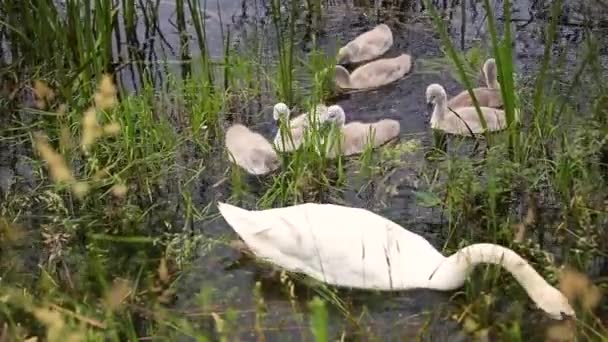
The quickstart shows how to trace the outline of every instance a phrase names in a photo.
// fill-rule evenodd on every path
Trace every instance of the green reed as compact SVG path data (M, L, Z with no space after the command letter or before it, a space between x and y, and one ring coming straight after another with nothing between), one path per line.
M278 0L272 0L271 7L271 14L277 40L278 63L277 80L278 85L277 90L278 99L290 106L294 104L294 46L296 37L295 26L296 24L298 1L289 1L289 8L287 13L281 11L281 2Z

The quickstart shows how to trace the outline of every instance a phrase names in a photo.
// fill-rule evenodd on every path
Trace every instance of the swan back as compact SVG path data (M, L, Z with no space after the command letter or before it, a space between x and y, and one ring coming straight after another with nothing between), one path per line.
M390 119L383 119L376 122L371 123L353 122L349 123L344 126L342 131L343 135L342 151L343 155L348 156L362 153L371 144L372 149L378 147L399 136L400 130L400 125L398 121Z
M280 162L277 155L272 146L263 136L250 130L246 127L240 124L234 124L226 130L225 145L229 153L230 160L247 171L249 173L255 175L262 175L274 171L280 167Z
M290 271L304 273L320 281L335 285L348 287L387 290L398 290L425 286L432 271L445 259L427 240L416 234L408 231L393 222L367 210L336 205L308 203L287 207L256 211L250 211L219 202L218 206L221 214L257 257L264 259Z
M393 43L393 36L389 27L385 24L380 24L374 28L360 35L348 43L338 51L337 62L340 64L356 63L368 61L379 57L389 50Z
M336 84L342 88L360 89L375 88L394 82L401 78L411 70L412 63L410 55L402 54L400 56L392 58L387 58L375 60L356 69L349 75L348 82L343 81L344 75L343 70L336 69Z

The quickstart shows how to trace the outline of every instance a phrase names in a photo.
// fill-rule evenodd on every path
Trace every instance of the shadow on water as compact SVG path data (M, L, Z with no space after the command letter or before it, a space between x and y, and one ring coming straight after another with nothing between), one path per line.
M403 52L413 55L414 67L410 74L398 82L376 90L342 95L329 104L337 103L343 107L349 120L371 121L386 118L400 120L403 138L415 137L428 147L432 141L428 125L429 116L424 98L425 87L431 83L442 83L450 95L463 89L449 72L430 68L423 62L443 57L438 35L423 13L424 7L420 1L387 1L401 9L383 8L378 19L371 10L351 4L347 6L340 1L328 1L323 10L324 25L315 40L324 51L335 52L340 43L346 42L380 22L387 22L393 30L394 44L387 56L391 57ZM204 9L206 44L203 52L191 26L185 24L190 18L176 18L175 1L161 0L155 17L147 16L144 7L134 35L129 35L123 23L119 35L123 39L115 43L115 62L122 85L127 89L138 90L145 74L160 88L167 74L184 75L187 60L191 60L194 75L201 53L207 53L214 62L222 59L227 32L231 31L231 43L245 51L254 41L260 44L259 62L268 70L275 68L274 36L269 14L269 0L208 0ZM255 339L256 300L253 295L256 281L261 281L265 305L264 332L269 341L283 341L302 335L308 336L305 302L318 292L300 282L296 283L297 304L295 308L283 284L267 269L250 261L240 263L237 253L224 243L235 235L222 218L217 216L213 219L194 223L194 232L219 243L206 244L189 268L183 271L178 287L178 300L174 308L192 318L200 317L204 324L213 324L209 314L235 309L238 315L238 333L244 339ZM340 290L337 296L342 300L349 315L332 306L330 310L330 330L336 335L353 327L368 337L404 339L417 337L424 330L424 340L466 340L453 320L447 320L440 308L447 305L452 294L422 290L387 294ZM439 250L445 237L440 212L416 204L414 192L417 183L415 166L422 159L418 156L410 161L412 165L394 173L390 178L397 191L387 195L386 186L375 184L362 195L356 188L349 188L339 200L347 205L366 207L427 238ZM517 73L525 76L536 69L543 53L543 30L549 11L544 1L523 0L514 2L515 46ZM479 43L484 50L489 50L490 41L486 28L486 19L481 2L438 1L447 12L451 37L465 50ZM572 68L577 46L582 42L584 29L581 24L577 1L569 1L557 35L563 40L556 47L555 55L565 52L563 68ZM203 207L218 200L226 200L232 191L226 177L227 161L221 160L211 166L201 178L195 196L196 203ZM267 88L258 106L264 110L252 127L270 139L272 95ZM302 58L311 48L310 35L305 35L296 45ZM265 184L265 179L247 180L258 193ZM197 295L208 290L212 291L202 310ZM311 82L306 76L298 80L305 94ZM502 18L501 3L495 2L496 16ZM0 167L0 176L13 170ZM600 57L606 66L608 53Z

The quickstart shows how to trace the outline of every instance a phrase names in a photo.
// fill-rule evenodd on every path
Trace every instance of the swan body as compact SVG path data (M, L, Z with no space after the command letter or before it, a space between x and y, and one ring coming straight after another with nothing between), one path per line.
M372 147L380 146L398 137L400 130L400 122L390 119L384 119L371 123L364 123L356 121L345 124L345 113L341 106L337 105L331 105L328 109L325 115L321 116L321 122L333 122L341 132L341 140L340 144L331 144L328 146L329 150L328 155L333 158L340 152L343 156L348 156L362 153L371 142Z
M450 134L462 135L479 134L484 132L483 128L475 107L471 106L453 108L449 108L447 102L447 95L444 88L438 84L432 84L427 87L426 93L427 103L435 105L432 114L430 122L432 128L440 130ZM498 131L506 128L506 119L504 110L481 106L479 107L486 121L488 131ZM460 118L451 111L457 112ZM467 128L467 124L470 129L471 131Z
M255 175L263 175L271 172L279 168L280 162L276 153L271 144L261 135L252 131L246 127L240 124L235 124L228 128L226 132L225 143L226 148L229 152L231 161L241 167L250 174Z
M295 150L303 143L306 131L309 126L311 121L310 119L312 114L318 117L327 111L327 107L323 104L319 104L310 112L301 114L291 120L286 124L289 130L289 134L282 135L280 121L284 119L286 123L290 116L290 111L287 105L283 103L278 103L274 106L273 115L276 125L276 134L273 142L277 150L284 152L292 151Z
M359 67L350 74L346 68L339 65L335 66L335 81L338 87L345 89L366 89L379 87L393 82L401 78L411 70L412 63L411 56L406 54L401 54L400 56L392 58L379 59Z
M407 230L393 222L365 209L329 204L307 203L293 206L257 211L251 211L220 202L218 206L221 215L243 240L253 254L289 271L303 273L322 282L343 287L392 291L422 288L448 291L460 288L476 265L487 263L500 265L509 271L524 288L533 301L553 318L560 319L565 315L571 316L575 314L566 297L558 290L550 285L520 256L508 248L491 244L475 244L464 248L446 258L421 236Z
M337 60L339 64L357 63L371 60L381 56L389 50L393 43L393 36L389 27L385 24L381 24L370 30L365 32L354 39L341 48L338 53Z
M486 83L486 87L479 87L472 89L479 104L479 106L495 108L501 108L503 105L502 95L500 91L500 86L497 80L497 69L495 59L491 58L486 60L483 66L483 72ZM447 102L449 108L474 107L472 98L466 89L454 97L453 97Z

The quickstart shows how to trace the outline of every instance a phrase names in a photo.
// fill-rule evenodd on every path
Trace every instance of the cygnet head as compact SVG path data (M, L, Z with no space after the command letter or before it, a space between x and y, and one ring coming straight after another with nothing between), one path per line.
M553 319L560 320L569 318L573 318L576 316L575 311L570 304L566 296L556 288L550 286L546 287L539 288L537 293L531 297L539 308L543 310Z
M351 57L357 54L358 48L356 45L352 44L347 44L339 49L337 56L337 63L340 64L347 64L351 62Z
M428 86L426 90L426 97L427 105L432 108L435 105L442 101L445 102L447 99L447 95L444 88L440 85L435 83Z
M336 124L339 126L343 126L345 122L345 113L342 107L338 105L333 105L329 107L328 106L327 110L321 118L321 122L331 122Z
M288 118L290 114L290 110L288 106L284 103L281 102L276 104L275 105L273 109L273 117L275 121L278 121L281 117L286 118Z

